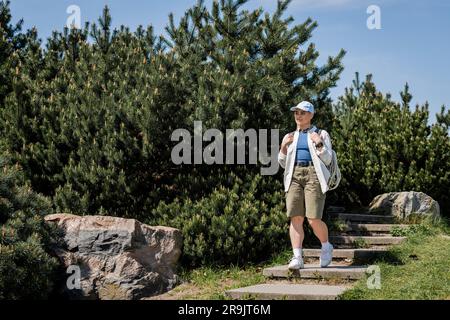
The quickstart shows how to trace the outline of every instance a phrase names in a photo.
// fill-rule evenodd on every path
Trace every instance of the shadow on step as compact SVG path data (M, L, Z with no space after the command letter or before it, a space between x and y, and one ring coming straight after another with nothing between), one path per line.
M384 262L393 265L403 265L404 263L397 255L389 251L384 251L382 252L377 252L376 256L374 257L369 257L363 254L359 256L356 253L352 264L350 265L369 264L375 264L378 262Z

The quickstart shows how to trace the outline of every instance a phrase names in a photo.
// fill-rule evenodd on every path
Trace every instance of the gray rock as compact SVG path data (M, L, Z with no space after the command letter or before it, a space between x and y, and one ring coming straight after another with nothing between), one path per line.
M375 197L369 205L369 212L371 213L396 216L401 219L405 219L412 215L429 216L434 219L440 217L440 210L438 202L423 192L409 191L411 192L394 192L382 194Z
M63 289L71 299L122 299L131 300L161 294L173 288L179 282L175 271L177 262L181 253L182 239L181 232L177 229L159 226L155 227L143 224L136 220L105 216L80 216L68 214L54 214L45 217L46 222L54 224L62 231L63 239L60 245L54 248L54 252L61 260L65 268L72 266L78 266L80 271L80 288L70 289L66 284Z

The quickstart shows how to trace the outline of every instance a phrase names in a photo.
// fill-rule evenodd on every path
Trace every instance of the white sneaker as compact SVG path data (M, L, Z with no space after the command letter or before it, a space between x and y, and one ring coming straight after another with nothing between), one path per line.
M322 267L326 267L331 263L333 255L333 246L330 244L324 248L321 249L320 262L320 266Z
M296 257L294 256L290 261L288 268L288 269L292 270L296 270L304 268L304 264L303 259L302 257Z

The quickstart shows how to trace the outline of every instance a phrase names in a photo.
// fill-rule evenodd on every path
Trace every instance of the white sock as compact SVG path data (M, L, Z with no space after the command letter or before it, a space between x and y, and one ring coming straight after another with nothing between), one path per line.
M328 241L323 243L322 244L322 248L325 248L330 246L331 245Z
M295 257L302 257L302 248L294 248L293 251Z

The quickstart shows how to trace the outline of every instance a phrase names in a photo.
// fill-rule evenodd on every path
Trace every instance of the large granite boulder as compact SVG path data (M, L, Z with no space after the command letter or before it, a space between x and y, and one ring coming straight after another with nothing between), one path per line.
M54 214L46 216L45 220L49 223L55 224L61 232L63 238L60 244L54 248L55 253L61 260L68 273L65 278L71 277L71 272L79 271L80 277L78 284L75 288L65 283L64 290L70 298L79 299L138 299L163 293L171 289L179 282L175 270L177 261L181 253L182 238L180 230L172 228L159 226L155 227L143 224L136 220L105 216L80 216L68 214Z
M438 202L426 194L422 192L408 191L410 192L394 192L382 194L375 197L369 205L369 212L376 214L393 215L401 219L405 219L412 215L427 216L434 218L440 217L440 210Z

